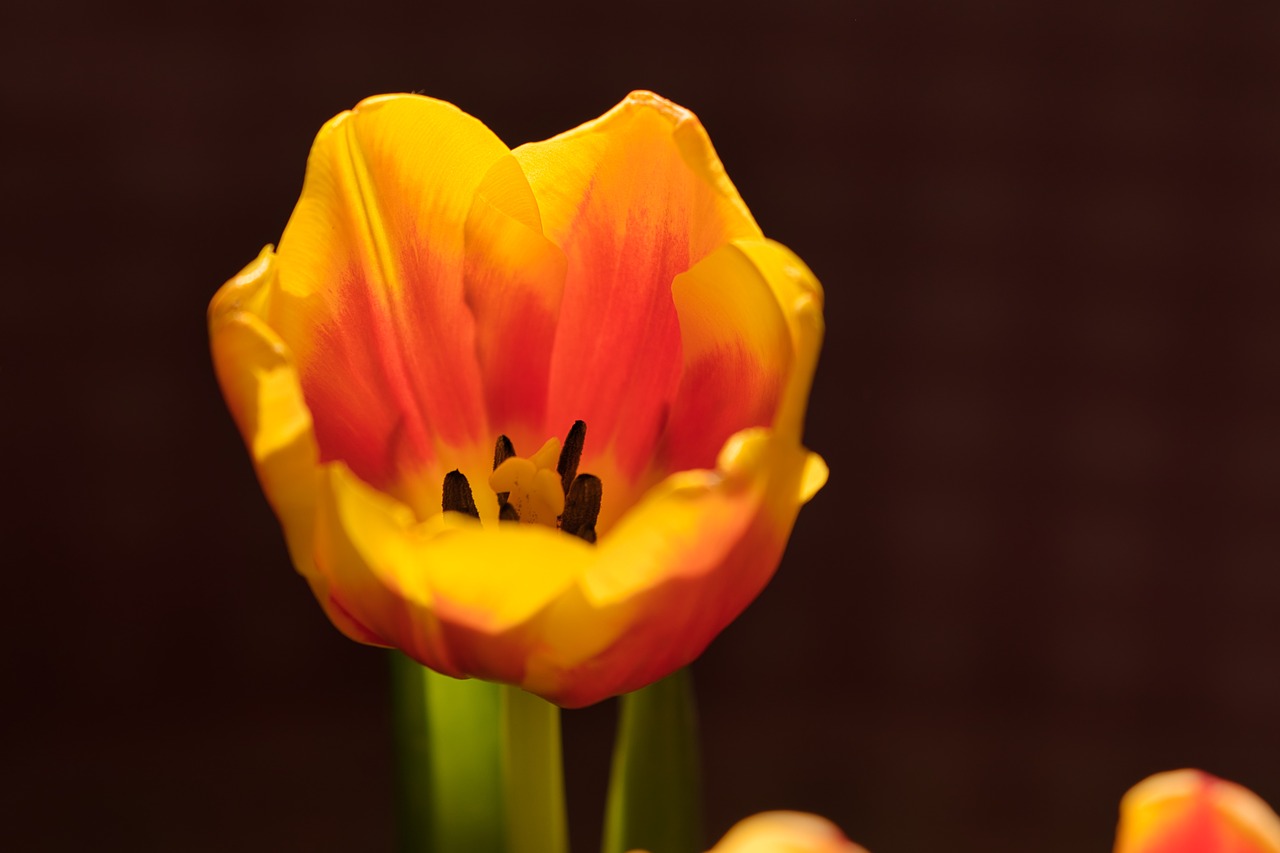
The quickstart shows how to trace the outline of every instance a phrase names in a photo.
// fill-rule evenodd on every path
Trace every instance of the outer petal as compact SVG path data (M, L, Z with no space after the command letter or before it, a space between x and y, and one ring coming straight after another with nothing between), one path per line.
M533 622L516 630L511 641L531 651L524 687L566 707L578 707L645 686L695 659L712 639L756 597L776 568L798 509L811 482L825 477L825 466L816 456L760 430L740 432L727 446L717 471L693 471L674 475L650 491L597 546L597 557L572 587Z
M536 525L502 525L490 530L458 513L447 513L419 523L405 505L369 487L342 466L329 466L322 483L316 535L316 563L342 607L402 651L438 671L460 677L469 675L514 684L522 683L530 649L502 641L502 633L527 621L570 588L595 553L585 542Z
M727 177L697 119L689 112L648 92L635 92L603 117L548 141L521 146L515 151L537 198L547 235L564 250L568 262L563 304L552 360L547 429L554 434L579 417L589 423L593 439L584 463L590 470L595 456L608 452L617 460L622 474L635 482L647 468L680 379L682 337L671 292L672 281L727 241L740 237L758 238L760 233Z
M318 469L316 443L310 417L289 349L258 315L276 278L277 261L270 246L219 292L209 307L211 347L216 373L234 419L248 447L264 491L282 525L294 566L308 581L333 623L351 638L365 643L386 644L381 638L357 622L331 600L327 581L316 570L313 558L313 539Z
M313 145L301 198L280 242L279 279L263 317L295 355L308 408L312 413L322 461L341 460L367 482L401 495L429 510L402 482L405 472L428 468L436 480L443 450L492 444L473 317L468 306L466 276L484 278L487 272L466 260L467 220L482 189L492 205L531 209L529 189L505 146L483 124L446 103L418 96L396 95L369 99L326 124ZM497 239L484 228L471 228L478 241Z
M1155 775L1136 785L1122 799L1115 853L1280 853L1280 818L1265 802L1243 787L1196 770L1180 770Z
M799 812L778 811L763 813L744 819L731 828L710 853L867 853L864 849L848 840L834 824L818 816Z

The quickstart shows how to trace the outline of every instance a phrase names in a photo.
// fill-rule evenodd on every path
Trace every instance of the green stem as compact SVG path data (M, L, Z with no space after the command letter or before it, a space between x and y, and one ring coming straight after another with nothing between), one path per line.
M400 850L404 853L507 853L504 809L502 743L499 733L503 714L502 687L476 680L458 680L432 672L397 652L392 654L393 693L398 766L397 807L400 829Z
M622 697L606 811L603 853L618 853L638 849L656 853L695 853L702 850L700 779L695 709L690 675L687 668L645 688Z
M503 742L508 849L509 853L568 853L567 823L565 807L559 708L518 688L502 687Z

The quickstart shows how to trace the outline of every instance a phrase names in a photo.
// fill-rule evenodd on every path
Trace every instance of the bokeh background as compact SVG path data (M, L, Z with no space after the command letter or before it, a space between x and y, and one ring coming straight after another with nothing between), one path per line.
M814 391L806 441L830 461L832 481L802 514L776 581L695 667L705 740L708 841L742 816L771 807L820 811L876 853L1108 851L1120 794L1151 772L1191 765L1233 778L1280 804L1280 268L1280 3L1267 2L1003 2L471 3L197 2L178 4L11 3L0 10L4 296L0 309L4 510L3 833L7 850L391 851L393 842L386 658L334 632L296 575L211 376L203 313L213 291L280 233L298 194L308 144L323 120L372 93L412 89L450 100L486 121L508 144L547 137L601 113L633 88L651 88L697 111L765 232L795 248L826 284L829 334ZM614 707L565 714L575 849L595 849Z

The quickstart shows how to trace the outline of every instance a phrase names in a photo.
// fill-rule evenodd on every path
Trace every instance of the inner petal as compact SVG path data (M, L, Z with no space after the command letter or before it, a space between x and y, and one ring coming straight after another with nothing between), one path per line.
M518 446L531 446L545 435L547 393L551 357L564 287L565 261L562 251L543 235L536 202L516 159L507 156L498 162L486 178L468 216L465 231L465 298L476 324L476 355L483 378L489 424L512 438Z
M688 272L678 276L672 290L679 315L685 357L680 384L658 455L669 471L714 467L720 450L730 435L751 427L771 425L794 360L790 334L777 297L759 268L736 243L727 244L709 255Z

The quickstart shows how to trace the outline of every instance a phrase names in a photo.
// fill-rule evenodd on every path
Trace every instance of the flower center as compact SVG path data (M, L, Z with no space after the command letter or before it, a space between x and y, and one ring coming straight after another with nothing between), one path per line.
M489 478L489 485L496 495L499 508L499 519L504 522L534 523L556 528L592 543L596 541L595 525L601 508L602 484L598 477L577 470L585 443L586 424L579 419L572 426L563 444L555 437L548 439L540 449L530 457L519 457L507 435L500 435L496 442L493 471ZM467 478L455 469L445 476L443 487L442 508L446 511L458 511L478 518L479 514Z

